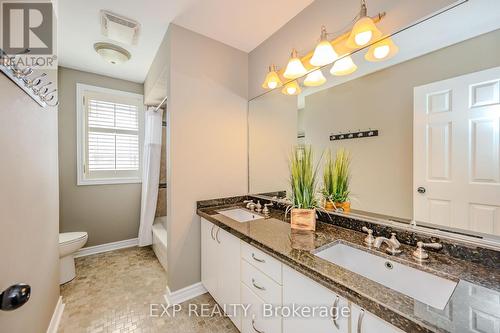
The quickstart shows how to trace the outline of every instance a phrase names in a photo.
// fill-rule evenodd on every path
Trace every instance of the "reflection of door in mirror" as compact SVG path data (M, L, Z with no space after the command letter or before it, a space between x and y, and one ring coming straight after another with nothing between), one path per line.
M415 88L414 99L414 217L418 224L422 222L491 235L500 236L500 147L499 143L500 109L500 67L494 68L429 84Z

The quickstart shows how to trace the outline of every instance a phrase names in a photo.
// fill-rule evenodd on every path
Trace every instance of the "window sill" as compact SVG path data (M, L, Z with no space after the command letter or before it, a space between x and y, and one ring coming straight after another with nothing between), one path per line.
M77 186L99 185L106 185L127 184L133 184L142 183L142 179L134 178L112 178L108 179L102 178L104 179L78 179L77 184Z

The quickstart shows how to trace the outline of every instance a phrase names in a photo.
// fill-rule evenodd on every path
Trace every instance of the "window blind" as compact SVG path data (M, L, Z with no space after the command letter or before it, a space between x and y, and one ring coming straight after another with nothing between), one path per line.
M136 105L123 104L89 98L87 104L87 168L89 172L98 171L139 171L140 152L139 145L139 111Z

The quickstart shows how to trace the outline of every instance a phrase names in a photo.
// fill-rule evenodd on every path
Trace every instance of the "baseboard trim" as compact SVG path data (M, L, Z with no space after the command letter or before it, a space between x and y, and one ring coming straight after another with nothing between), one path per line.
M179 304L201 295L207 292L207 291L200 281L199 282L174 292L171 292L167 285L167 291L164 297L168 305L174 305Z
M65 305L62 301L62 296L60 296L57 303L55 308L49 325L47 331L47 333L57 333L62 316L64 309Z
M138 238L133 238L135 239L131 239L104 244L88 247L83 248L76 252L75 258L87 256L95 254L107 252L120 249L138 246Z

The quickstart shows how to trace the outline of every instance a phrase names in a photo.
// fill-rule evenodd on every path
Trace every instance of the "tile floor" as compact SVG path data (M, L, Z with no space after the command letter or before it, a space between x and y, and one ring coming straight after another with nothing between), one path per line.
M150 333L161 332L184 333L226 333L239 332L229 319L221 316L203 317L188 316L188 304L208 304L212 306L216 303L208 293L182 304L182 312L177 313L175 317L150 317L150 304L165 304L163 296L166 286L166 273L160 265L151 249L151 247L125 249L76 259L77 277L72 281L62 286L61 291L65 308L59 328L59 333L102 332L146 332ZM158 314L162 312L162 306L158 305Z

